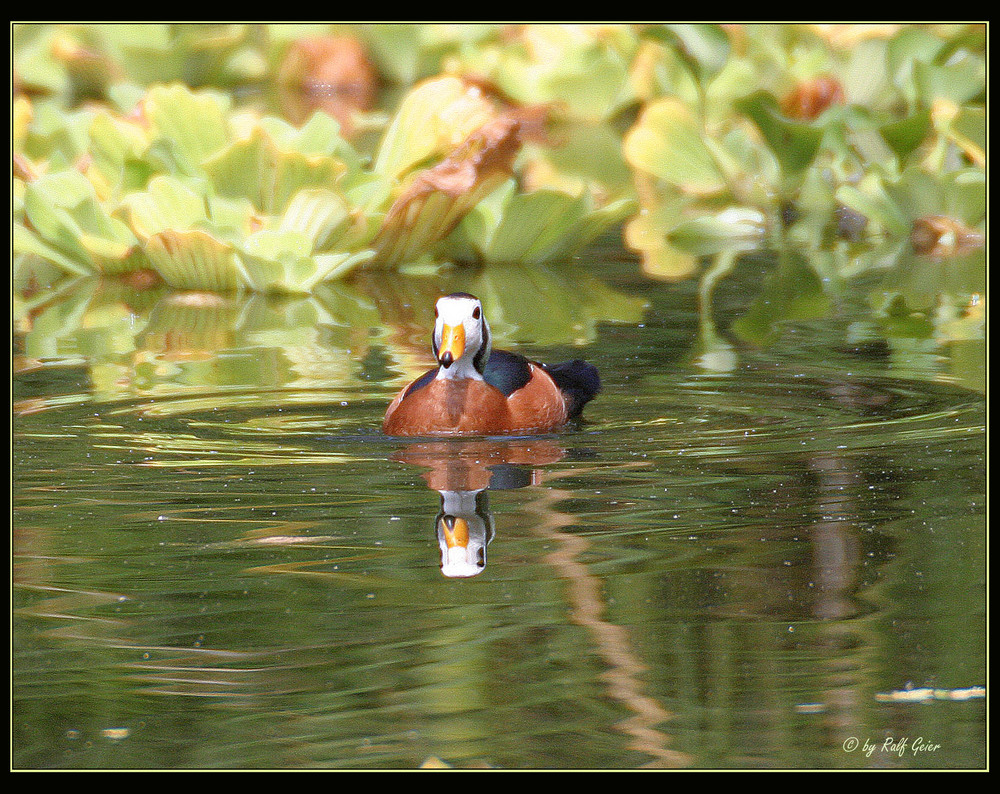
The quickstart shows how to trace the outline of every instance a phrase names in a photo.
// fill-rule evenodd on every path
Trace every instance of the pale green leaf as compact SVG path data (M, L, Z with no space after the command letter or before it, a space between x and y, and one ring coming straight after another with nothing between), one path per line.
M625 136L623 143L625 158L633 167L659 178L685 191L700 194L709 194L721 191L726 187L724 177L715 159L703 141L699 126L688 108L678 100L665 96L648 104L637 121Z

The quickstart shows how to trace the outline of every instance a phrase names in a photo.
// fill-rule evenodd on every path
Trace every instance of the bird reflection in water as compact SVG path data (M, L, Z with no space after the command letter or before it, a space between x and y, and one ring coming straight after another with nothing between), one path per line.
M539 483L542 473L537 467L559 462L568 454L562 446L543 439L445 439L407 445L392 456L394 460L424 468L423 479L441 496L441 508L435 521L443 575L452 578L465 578L477 575L485 569L488 546L495 534L488 498L488 490L509 490Z
M465 578L477 575L485 569L487 547L494 535L492 516L489 510L487 491L440 491L442 506L435 523L438 543L440 548L442 573L448 578Z

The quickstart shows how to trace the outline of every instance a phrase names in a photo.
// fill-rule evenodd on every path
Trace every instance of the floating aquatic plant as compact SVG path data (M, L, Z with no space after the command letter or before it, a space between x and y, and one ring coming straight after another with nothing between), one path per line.
M509 264L541 264L565 259L583 248L607 229L618 224L634 211L635 202L627 197L598 206L589 192L573 195L559 190L543 188L528 192L520 192L513 180L508 179L503 186L481 202L464 217L456 234L445 242L451 257L460 260Z
M554 104L573 118L594 120L609 119L636 99L629 72L640 45L639 33L632 27L621 25L574 25L523 25L472 48L465 48L452 59L455 68L466 73L478 75L506 97L521 105Z
M418 172L406 182L405 190L392 202L375 242L376 256L380 262L391 266L413 261L445 237L477 203L491 192L511 174L513 159L520 146L517 123L504 117L499 117L476 128L454 152L438 164Z
M73 274L118 275L147 268L175 289L307 292L326 279L339 277L360 266L398 267L446 251L439 246L478 203L511 177L521 144L518 121L501 112L475 87L448 76L418 85L402 103L371 165L340 135L338 123L318 112L299 128L274 117L234 110L226 96L176 85L151 87L132 116L119 116L107 110L70 114L71 137L38 139L29 117L23 124L22 170L15 176L15 254L41 258ZM526 253L534 262L570 253L620 217L619 212L552 193L547 198L578 209L545 231L553 240ZM482 246L478 258L490 261L493 248ZM510 262L510 247L499 254Z
M764 343L770 322L797 316L809 305L821 316L843 280L884 271L887 275L875 304L884 312L934 314L934 305L982 300L971 286L956 291L956 279L931 278L923 267L925 295L896 290L916 261L965 255L970 263L966 272L986 273L982 254L985 196L984 38L977 26L934 29L922 26L860 27L848 45L835 38L846 31L820 26L775 26L728 32L729 47L714 26L653 27L645 35L666 46L661 53L670 89L648 99L623 139L624 156L635 171L641 212L626 225L625 241L642 255L646 272L662 278L684 278L701 272L701 261L725 251L771 250L778 252L779 278L763 281L758 304L769 308L734 325L735 332ZM757 88L746 92L746 75L753 75Z
M887 327L943 338L980 332L985 295L985 30L983 25L664 25L417 25L15 26L12 120L14 281L34 289L68 275L100 274L185 288L313 293L343 276L452 262L543 264L568 257L616 223L653 278L703 278L703 296L740 263L778 263L774 277L762 275L746 316L731 329L748 341L766 343L782 319L826 312L847 280L866 278L874 316ZM307 102L288 122L238 104L235 89L270 81L307 99L345 89L361 100L339 123ZM371 106L376 72L388 106L381 138L357 141L349 131ZM359 124L371 134L374 114Z

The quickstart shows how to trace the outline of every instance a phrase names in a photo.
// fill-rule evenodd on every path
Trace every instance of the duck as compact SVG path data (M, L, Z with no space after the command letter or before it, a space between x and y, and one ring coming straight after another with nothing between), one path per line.
M455 292L437 299L431 348L438 365L401 389L389 405L382 425L384 434L392 436L443 436L466 435L505 436L556 432L580 415L583 408L602 389L597 367L578 359L556 364L542 364L517 353L492 348L491 333L480 299L466 292Z

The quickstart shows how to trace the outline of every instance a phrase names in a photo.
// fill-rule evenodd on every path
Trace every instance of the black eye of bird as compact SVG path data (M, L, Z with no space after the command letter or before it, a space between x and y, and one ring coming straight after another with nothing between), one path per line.
M479 319L480 315L480 307L476 306L473 310L473 318L475 319Z

